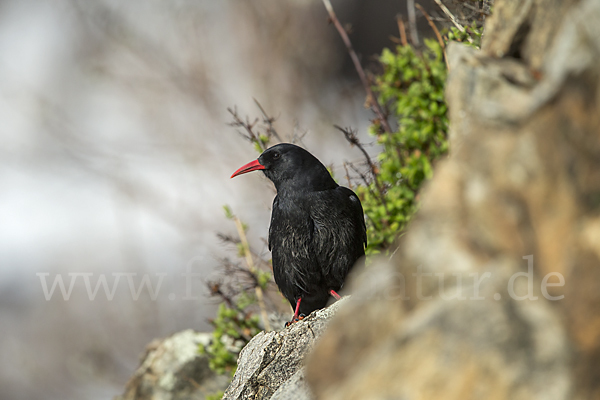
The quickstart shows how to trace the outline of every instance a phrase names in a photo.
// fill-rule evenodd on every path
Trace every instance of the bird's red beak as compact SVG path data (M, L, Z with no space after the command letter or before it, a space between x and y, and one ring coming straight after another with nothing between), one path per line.
M258 160L254 160L254 161L248 163L241 167L233 173L231 177L230 178L253 171L258 170L263 170L266 168L261 164L260 164Z

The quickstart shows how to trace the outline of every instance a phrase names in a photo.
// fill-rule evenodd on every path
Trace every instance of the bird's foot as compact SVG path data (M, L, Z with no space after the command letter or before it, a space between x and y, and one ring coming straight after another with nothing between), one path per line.
M291 321L285 324L286 327L304 318L304 314L299 314L299 309L301 302L302 299L299 297L296 302L296 305L294 315Z
M291 321L287 322L286 321L285 327L287 327L299 321L303 320L306 316L305 314L300 314L296 317L295 315Z
M336 300L340 300L341 298L341 297L337 292L332 289L329 292L331 296L333 296Z

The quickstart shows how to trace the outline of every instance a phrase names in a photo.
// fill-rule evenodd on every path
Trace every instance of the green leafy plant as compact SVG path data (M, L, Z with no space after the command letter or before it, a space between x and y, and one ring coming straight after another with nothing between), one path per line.
M377 166L372 181L355 188L361 198L367 219L368 226L369 254L381 252L388 248L407 225L418 206L417 198L418 192L424 181L433 175L432 163L447 152L447 107L444 100L444 87L446 76L446 66L441 45L433 40L425 40L426 48L421 52L409 45L399 46L394 51L385 48L380 58L384 73L376 77L373 89L382 104L386 104L391 111L392 118L396 120L397 129L393 132L384 132L378 120L371 126L369 131L383 148L377 159Z
M482 25L476 21L473 21L471 25L463 26L464 30L461 30L456 27L452 27L448 30L446 38L446 42L454 41L463 43L471 46L475 48L480 48L483 31Z
M258 316L245 312L243 307L253 302L242 304L244 300L238 300L235 305L230 306L225 303L221 303L218 309L217 316L211 322L214 328L212 335L214 337L208 346L200 345L199 352L208 356L209 364L210 369L219 374L229 373L232 377L235 372L237 357L240 351L250 340L255 335L262 330L259 324L259 320Z

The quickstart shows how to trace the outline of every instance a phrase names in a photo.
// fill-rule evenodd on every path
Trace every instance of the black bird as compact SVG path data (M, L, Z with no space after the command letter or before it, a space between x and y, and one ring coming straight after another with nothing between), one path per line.
M307 151L293 144L282 143L265 150L258 159L243 166L233 173L232 177L260 169L274 183L277 193L273 203L268 242L272 257L273 271L276 284L295 310L293 322L315 310L325 307L331 294L339 300L337 292L341 289L346 277L354 265L364 254L367 241L363 210L359 198L352 190L338 185L321 162Z

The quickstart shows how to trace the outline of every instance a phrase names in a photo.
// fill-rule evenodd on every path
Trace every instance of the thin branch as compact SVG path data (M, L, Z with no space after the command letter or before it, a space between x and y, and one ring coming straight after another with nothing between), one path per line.
M301 129L297 121L295 121L293 132L291 138L290 137L290 142L294 144L298 143L300 144L304 143L302 141L304 137L308 134L308 130Z
M353 171L361 178L366 187L370 190L372 195L375 197L377 197L376 193L372 191L370 184L371 182L367 177L367 176L362 173L354 164L350 163L348 163L348 164Z
M364 147L360 142L355 134L352 130L343 128L335 124L334 127L342 132L349 143L354 146L357 146L364 156L367 162L371 172L376 187L379 193L379 196L386 212L386 215L388 212L385 197L384 189L378 179L377 167L373 162Z
M330 0L323 0L324 5L328 13L331 20L338 31L346 47L361 81L367 93L367 95L373 108L385 131L389 133L393 132L378 101L372 90L364 70L348 36L346 31L338 19L331 4Z
M227 243L231 243L235 245L236 245L241 242L240 241L240 240L230 235L229 235L222 233L216 233L217 237L223 242Z
M450 11L442 2L441 0L434 0L443 12L447 15L450 20L456 27L456 28L460 30L458 31L465 32L465 28L460 24L458 22L455 17Z
M251 124L248 118L246 118L246 121L242 120L239 116L236 108L227 108L227 111L231 114L233 118L233 122L227 124L234 127L240 127L245 128L246 134L239 131L237 132L244 138L253 143L258 143L258 144L262 150L266 150L266 145L262 143L258 135L254 132L254 128L259 119L255 119Z
M399 14L396 19L397 19L397 21L400 37L401 44L404 46L408 45L406 34L406 28L403 20L401 16Z
M415 47L419 45L419 40L418 33L416 25L416 18L415 5L414 0L407 0L407 9L409 21L409 30L411 41Z
M351 163L349 163L350 168L358 175L359 175L365 184L365 185L373 197L378 197L377 193L373 191L369 181L365 175L357 168ZM376 229L381 229L380 225L375 220L370 217L368 213L364 213L369 219L375 228Z
M242 314L244 312L236 305L231 296L225 293L222 289L222 283L216 282L211 281L206 283L209 290L211 296L218 296L227 304L229 308L234 309Z
M422 12L426 19L429 24L433 30L443 51L444 59L448 70L450 70L450 68L446 53L445 45L440 33L436 26L433 22L429 16L420 4L416 4L416 7Z
M352 184L349 173L347 165L348 163L344 161L343 165L345 170L346 175L345 175L347 180L348 186L351 190L352 188Z
M456 27L459 31L463 33L466 31L465 27L460 24L457 20L456 18L450 11L442 2L441 0L434 0L443 12L447 15L450 20ZM467 39L468 43L473 43L473 39L469 35ZM462 18L465 19L469 19L470 17L468 18Z
M483 9L469 4L465 2L466 3L461 3L461 7L463 7L472 10L476 13L482 16L489 16L490 14Z
M281 138L278 133L275 129L273 125L273 123L276 119L273 117L269 117L267 113L264 110L262 106L258 101L257 99L253 98L254 101L260 110L263 116L263 122L267 124L268 130L266 131L270 134L272 134L281 142Z
M241 243L241 240L233 236L221 233L216 233L217 237L223 242L232 244L236 246ZM268 260L265 260L263 256L250 248L251 253L259 264L267 269L271 269L271 266Z

